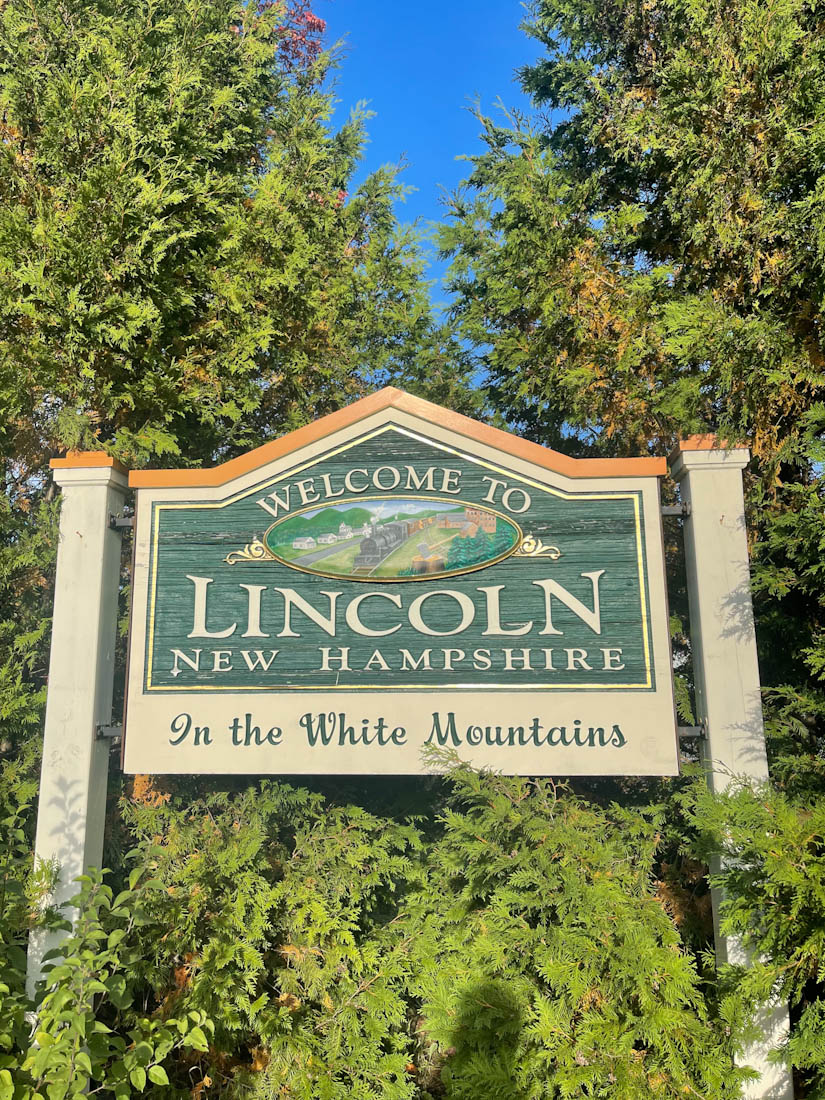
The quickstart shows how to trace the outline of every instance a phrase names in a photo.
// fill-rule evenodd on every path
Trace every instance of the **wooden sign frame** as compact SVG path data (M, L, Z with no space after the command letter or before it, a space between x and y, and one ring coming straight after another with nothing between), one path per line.
M139 471L129 477L136 492L135 565L123 764L127 771L263 774L416 774L432 767L421 753L427 745L450 748L473 765L522 774L663 775L679 771L658 487L666 466L662 459L575 460L389 388L213 470ZM352 560L339 575L323 563L347 560L347 553L303 537L297 559L289 546L266 546L279 525L367 515L372 507L372 535L429 522L462 527L439 541L424 529L406 539L425 551L388 576L358 574L356 541L343 521ZM499 538L506 551L451 570L429 547L488 545ZM375 521L388 508L401 509L388 524ZM338 617L332 637L328 624L334 597ZM436 561L436 574L414 573Z

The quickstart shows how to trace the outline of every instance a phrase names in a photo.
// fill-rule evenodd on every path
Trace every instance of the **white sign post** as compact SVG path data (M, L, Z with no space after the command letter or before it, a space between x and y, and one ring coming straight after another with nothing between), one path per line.
M757 783L768 781L768 773L746 533L742 473L750 458L747 448L723 449L713 436L695 436L681 444L671 462L672 475L680 485L682 500L691 509L684 525L686 567L696 694L697 717L707 726L703 757L711 790L722 793L735 777L746 777ZM746 1088L745 1095L753 1100L793 1100L793 1086L786 1066L769 1062L766 1055L786 1038L789 1024L787 1006L777 1004L764 1011L760 1022L763 1038L749 1047L741 1061L759 1071L761 1077ZM712 898L716 952L719 963L747 961L740 942L719 932L719 895L714 890Z
M77 876L102 863L108 768L109 743L96 738L97 725L111 723L111 714L121 546L121 536L110 528L109 515L121 511L127 489L126 473L109 456L98 452L77 454L52 462L55 480L62 490L55 595L35 855L35 861L57 862L60 876L51 901L61 906L78 892ZM42 956L63 938L61 934L33 935L29 946L27 984L31 995L41 975Z

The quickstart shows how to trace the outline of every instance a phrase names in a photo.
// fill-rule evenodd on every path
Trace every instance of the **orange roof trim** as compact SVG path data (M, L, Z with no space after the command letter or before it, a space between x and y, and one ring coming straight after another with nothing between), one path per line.
M50 463L50 469L95 468L113 468L125 474L129 471L117 460L102 451L85 452L69 451L65 457L52 459Z
M139 488L182 487L220 487L236 478L320 440L336 431L352 426L374 414L389 409L396 409L524 460L569 477L593 477L664 476L667 472L666 459L653 457L622 459L576 459L461 415L392 387L387 387L297 430L211 469L155 470L132 471L129 480L130 486Z
M706 433L693 435L684 440L680 441L674 449L673 456L686 451L715 450L726 450L747 449L748 444L722 439L713 433Z

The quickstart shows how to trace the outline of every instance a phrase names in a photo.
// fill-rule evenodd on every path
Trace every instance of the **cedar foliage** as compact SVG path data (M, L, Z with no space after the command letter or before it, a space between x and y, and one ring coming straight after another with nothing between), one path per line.
M0 9L0 455L5 473L0 513L0 751L8 751L39 724L42 711L54 542L53 489L47 461L71 448L106 450L131 466L214 463L326 413L382 380L410 377L414 389L449 392L464 409L476 405L454 366L467 358L431 315L418 240L394 216L404 188L388 166L354 187L352 181L365 141L363 110L335 131L329 123L333 97L322 87L332 59L319 51L322 23L302 4L288 13L281 3L244 4L231 0L137 0L114 5L102 0L11 2Z
M142 0L112 6L98 0L4 4L0 26L0 103L3 141L0 145L0 379L7 415L0 441L6 455L31 467L64 448L105 448L132 467L158 461L199 464L297 426L360 393L365 378L395 369L409 339L438 342L421 277L421 259L413 239L398 227L392 205L404 192L391 168L382 169L349 194L365 138L361 111L335 132L330 128L331 96L322 90L323 59L295 67L283 5L187 0L184 5Z
M153 790L122 802L121 840L133 840L127 881L105 885L95 873L82 881L77 929L50 974L51 991L41 1000L36 1043L17 1037L18 1051L0 1055L0 1089L14 1067L14 1088L2 1095L24 1100L81 1095L85 1087L121 1098L145 1091L172 1097L435 1100L440 1097L538 1098L734 1096L747 1071L733 1069L732 1056L746 1011L736 994L709 1012L700 971L657 892L653 871L662 842L661 808L604 808L544 781L483 776L454 763L447 780L425 780L429 815L406 820L311 790L273 782L207 794Z
M10 0L0 8L0 446L4 477L0 519L0 1097L47 1096L51 1100L84 1092L91 1074L96 1091L119 1097L166 1086L163 1062L180 1061L176 1094L191 1091L191 1050L205 1051L216 1024L195 1007L174 1018L142 987L143 1001L128 1012L145 942L134 937L143 917L144 869L119 893L95 875L82 883L80 923L39 1007L39 1032L33 1042L28 1033L21 957L29 927L52 925L60 916L43 910L52 868L31 873L34 800L45 689L57 507L47 461L70 448L104 449L132 466L213 463L326 413L381 381L411 379L411 388L448 393L468 410L478 404L454 366L467 357L431 315L417 234L399 225L394 209L404 190L391 166L352 184L366 136L362 109L336 130L330 124L332 97L323 87L333 59L320 48L323 23L304 4L202 0L66 0Z
M0 385L6 484L0 527L0 836L0 1100L99 1095L431 1099L736 1096L747 1073L732 1066L754 1004L776 986L799 1012L789 1051L814 1096L822 1087L822 715L822 544L818 185L821 15L816 5L690 2L537 3L530 26L549 52L524 78L538 105L564 111L551 125L484 125L487 145L446 229L461 344L429 315L416 242L394 220L400 186L386 169L349 194L363 138L361 119L332 131L317 21L308 9L229 2L9 0L0 13ZM700 785L619 788L624 806L552 785L476 774L456 765L446 780L326 792L272 783L218 790L138 779L111 815L107 857L117 871L80 882L80 919L39 1003L39 1034L28 1035L21 952L28 927L60 921L45 906L50 868L31 876L31 830L44 685L55 505L47 488L46 459L70 446L103 447L134 465L213 462L304 422L385 379L471 412L482 402L466 390L471 346L484 358L498 411L532 437L584 453L638 453L707 426L749 440L758 456L750 497L777 776L785 793L739 791L713 801ZM748 974L715 975L704 954L706 898L696 860L727 847L735 858L718 877L731 899L726 919L765 960Z
M825 8L805 0L708 2L704 0L534 0L525 29L543 48L543 56L520 74L537 110L532 117L481 118L485 148L452 201L440 245L452 262L453 316L489 374L495 408L534 439L585 455L666 453L678 439L703 430L750 446L754 457L746 483L758 637L775 791L740 792L726 800L699 799L701 814L675 817L683 844L706 854L724 849L748 871L726 870L719 879L730 891L726 922L764 956L764 964L739 982L761 997L773 987L791 1000L796 1031L789 1048L804 1096L825 1090L825 970L821 804L825 791L825 600L822 582L825 544L825 339L822 322L825 143ZM673 568L669 590L680 593L678 568ZM677 634L683 609L677 597Z

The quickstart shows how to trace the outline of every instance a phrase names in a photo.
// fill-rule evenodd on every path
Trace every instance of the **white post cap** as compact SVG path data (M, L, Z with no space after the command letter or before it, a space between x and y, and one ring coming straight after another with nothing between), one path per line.
M128 485L128 470L115 459L103 452L69 452L66 457L51 460L50 465L55 483L61 487L72 485L106 485L126 489Z
M721 440L715 434L705 434L692 436L680 442L671 454L669 461L671 475L677 481L681 481L689 470L714 469L743 469L750 460L750 449Z

